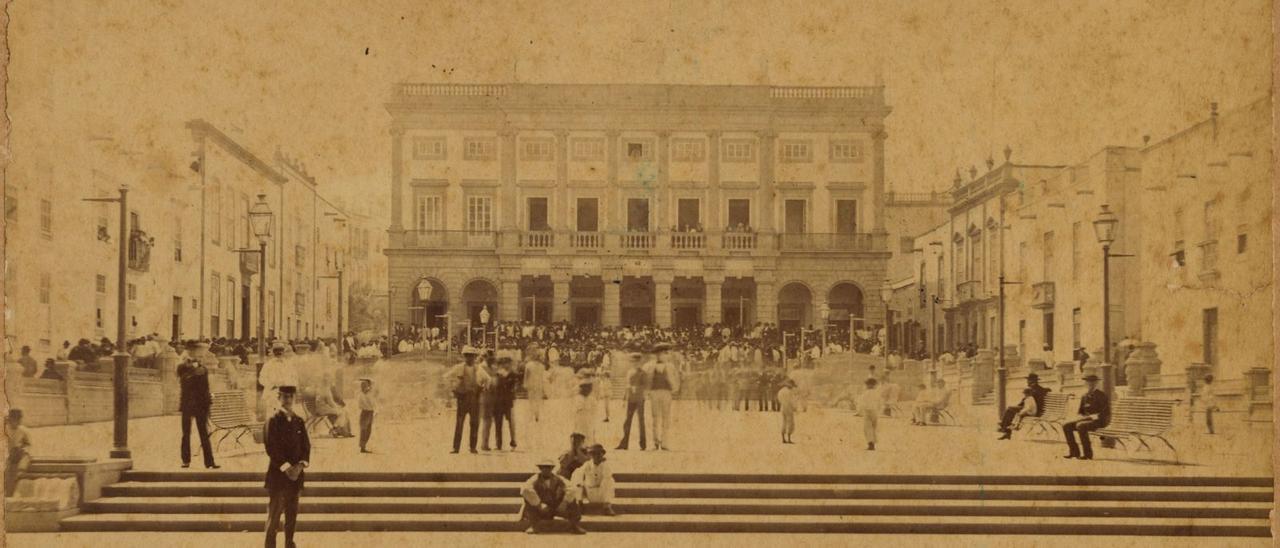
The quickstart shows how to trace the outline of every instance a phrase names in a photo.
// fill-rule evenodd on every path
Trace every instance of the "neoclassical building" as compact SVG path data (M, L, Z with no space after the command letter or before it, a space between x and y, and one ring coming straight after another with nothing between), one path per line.
M883 307L876 304L891 253L884 221L884 119L890 112L881 87L825 87L618 85L464 85L398 84L385 106L392 117L392 181L388 255L393 320L435 326L448 314L455 324L488 309L492 318L613 325L775 322L785 327L855 322L876 325L883 322Z

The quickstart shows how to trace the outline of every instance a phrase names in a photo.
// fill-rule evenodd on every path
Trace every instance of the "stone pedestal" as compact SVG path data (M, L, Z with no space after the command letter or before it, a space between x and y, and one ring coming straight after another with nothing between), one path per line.
M155 359L158 371L162 394L162 412L167 413L177 413L180 396L180 386L176 374L180 359L176 351L170 346L166 340L157 340L161 345L161 350Z
M1144 342L1139 344L1129 356L1124 365L1128 384L1128 396L1141 397L1147 387L1156 387L1159 383L1160 367L1162 363L1157 354L1155 343Z
M973 360L972 394L974 401L988 393L993 389L995 381L995 357L993 352L988 349L983 349L978 351Z
M190 353L190 357L198 361L208 369L214 369L218 367L218 362L217 358L210 350L210 344L206 342L199 342L196 346Z
M1076 378L1077 363L1068 361L1063 361L1055 363L1054 368L1058 381L1060 391L1064 391L1067 386L1074 383Z

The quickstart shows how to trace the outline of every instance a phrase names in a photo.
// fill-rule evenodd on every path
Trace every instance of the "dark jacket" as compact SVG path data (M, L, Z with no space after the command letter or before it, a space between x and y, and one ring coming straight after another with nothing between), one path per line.
M183 363L177 369L180 385L180 410L185 413L194 414L208 414L212 402L207 370L199 364Z
M265 479L265 487L269 490L287 488L296 485L297 490L303 487L305 472L301 473L295 483L279 468L285 463L296 464L302 461L309 461L311 447L304 419L296 415L291 416L278 409L264 424L264 437L266 452L269 458L269 463Z
M97 354L90 345L78 345L69 352L68 359L80 362L85 365L91 366L95 366L98 358Z
M520 380L515 373L509 373L505 375L500 374L495 376L493 397L495 405L501 408L510 409L513 404L516 397L516 393Z
M1109 424L1110 414L1110 405L1106 393L1101 390L1092 390L1084 395L1080 402L1078 414L1082 416L1098 414L1101 427Z
M649 385L649 378L647 373L641 368L634 368L628 373L627 384L626 401L633 403L643 402Z

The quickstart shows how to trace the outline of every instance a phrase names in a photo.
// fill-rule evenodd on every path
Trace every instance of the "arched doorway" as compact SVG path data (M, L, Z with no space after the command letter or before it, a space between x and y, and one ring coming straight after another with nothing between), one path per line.
M811 310L812 306L812 294L808 287L798 281L785 285L780 291L778 297L778 326L784 330L791 330L809 326L812 322Z
M848 329L850 316L854 318L854 329L862 329L864 313L863 294L860 288L851 282L842 282L833 286L828 295L829 320L833 327Z
M447 291L443 283L433 278L422 277L416 283L411 293L409 306L412 325L420 327L445 327L445 318L441 317L448 312L448 296Z
M463 302L467 319L472 325L480 324L481 311L487 307L490 322L497 318L498 292L493 283L482 279L478 279L467 283L463 290Z
M601 321L601 315L604 292L604 285L601 277L595 276L575 276L571 279L569 289L570 313L573 325L599 325Z

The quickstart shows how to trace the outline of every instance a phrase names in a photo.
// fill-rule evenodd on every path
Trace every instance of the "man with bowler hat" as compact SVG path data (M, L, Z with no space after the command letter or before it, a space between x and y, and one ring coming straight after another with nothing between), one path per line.
M188 468L191 460L190 444L191 422L195 423L204 463L207 469L216 469L220 467L215 463L208 430L208 420L212 402L207 370L198 360L188 359L178 367L176 372L180 382L181 446L180 454L183 468Z
M628 357L632 367L627 376L627 390L625 395L626 411L623 426L623 438L616 448L618 450L627 450L629 446L632 422L634 417L639 419L639 444L642 451L647 447L644 413L645 409L645 394L648 388L648 376L644 368L645 353L647 349L638 344L633 344L629 349Z
M469 416L469 448L471 453L477 453L477 447L479 420L479 393L482 385L488 384L489 379L486 373L478 368L476 362L479 351L467 345L462 351L465 361L451 369L446 375L446 381L452 387L456 400L456 411L452 453L456 454L460 451L464 420Z
M287 548L295 548L294 535L298 510L299 496L304 484L304 469L309 466L310 444L305 421L294 412L293 406L297 388L291 385L282 385L277 387L279 407L264 424L264 441L269 463L265 479L265 487L269 494L269 504L265 546L272 548L276 547L276 534L280 527L280 517L284 515L284 533Z
M1089 432L1107 426L1110 418L1110 407L1107 394L1098 388L1099 377L1091 374L1083 378L1087 385L1087 392L1081 399L1078 411L1079 419L1064 423L1062 427L1070 453L1063 458L1089 460L1093 458ZM1075 438L1076 432L1079 432L1080 443L1078 447Z
M1035 373L1031 373L1026 376L1027 387L1033 400L1036 405L1035 416L1039 416L1043 413L1045 397L1051 390L1038 384L1038 375ZM1004 410L999 427L999 431L1002 432L1001 440L1007 440L1011 438L1012 432L1011 424L1023 409L1023 405L1020 401L1017 405L1009 406Z

